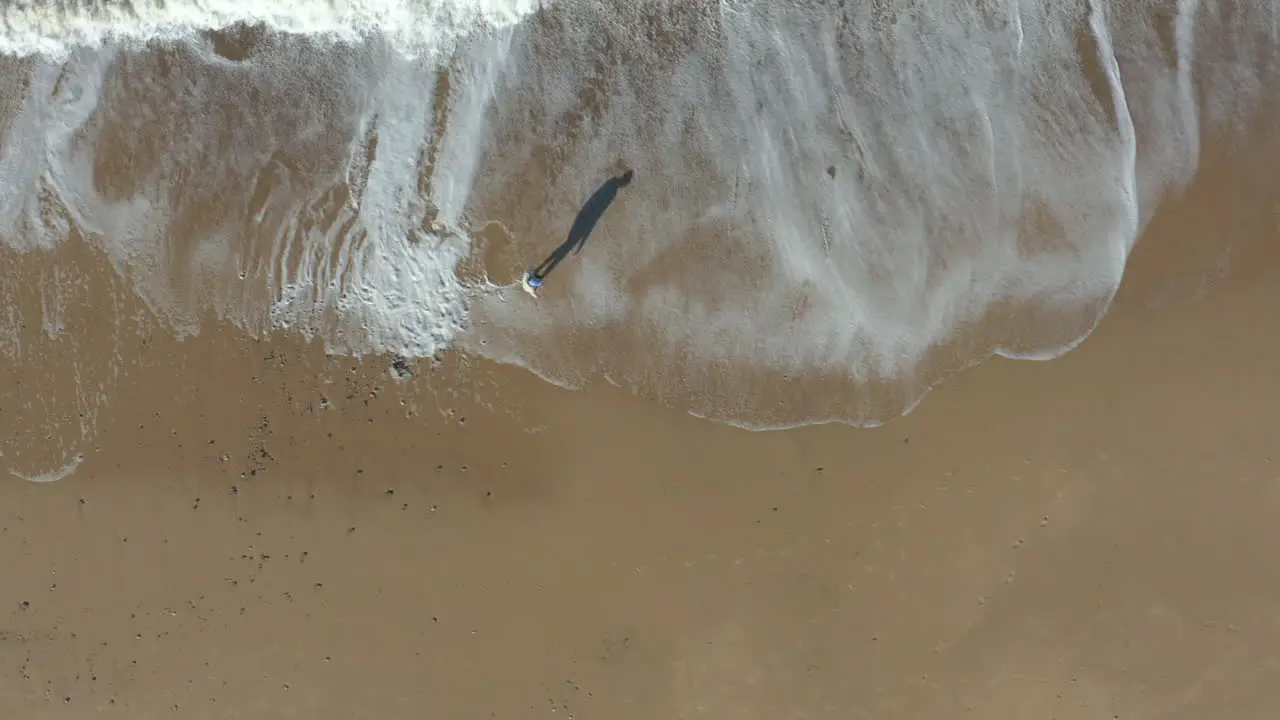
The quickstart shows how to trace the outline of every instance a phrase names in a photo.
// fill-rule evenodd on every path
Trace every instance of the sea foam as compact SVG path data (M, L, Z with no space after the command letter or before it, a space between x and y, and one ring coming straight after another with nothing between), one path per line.
M191 39L202 31L219 30L238 25L260 25L277 32L323 37L352 43L374 34L407 53L448 53L459 38L481 27L502 27L514 24L537 8L538 0L128 0L61 0L52 3L39 0L9 0L0 6L0 22L5 30L0 36L0 53L18 56L64 57L78 49L125 43L142 43Z
M1276 7L1244 4L1237 13L1187 0L1167 8L1099 0L877 3L658 0L630 3L431 0L154 2L7 3L0 10L0 52L13 56L0 75L0 237L19 249L50 247L76 232L96 243L153 309L178 332L195 332L210 310L254 333L299 332L322 339L333 352L425 355L452 346L518 365L570 388L597 375L704 415L756 428L834 420L867 424L912 406L937 378L993 353L1046 359L1065 351L1091 332L1119 286L1129 252L1163 197L1186 185L1197 171L1202 133L1245 123L1275 74ZM593 191L627 168L636 178L597 214L583 250L556 267L536 301L514 291L519 274L563 242ZM505 227L502 243L480 231Z

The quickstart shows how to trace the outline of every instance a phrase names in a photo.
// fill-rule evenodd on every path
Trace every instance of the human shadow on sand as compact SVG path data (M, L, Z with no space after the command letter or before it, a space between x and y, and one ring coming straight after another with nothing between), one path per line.
M608 180L594 192L582 207L571 226L567 239L537 266L531 269L532 276L542 279L551 273L571 252L576 255L582 249L594 227L617 195L618 191L629 184L633 179L634 171L629 170Z

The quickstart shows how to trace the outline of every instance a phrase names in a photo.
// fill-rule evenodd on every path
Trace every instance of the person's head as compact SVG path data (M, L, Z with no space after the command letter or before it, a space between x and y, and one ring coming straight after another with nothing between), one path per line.
M618 178L620 186L625 186L629 184L632 180L634 175L634 170L628 169Z

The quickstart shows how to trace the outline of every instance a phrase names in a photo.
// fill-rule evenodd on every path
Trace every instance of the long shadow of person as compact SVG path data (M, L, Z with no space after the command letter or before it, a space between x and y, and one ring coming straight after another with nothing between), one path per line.
M615 198L619 190L627 185L633 180L634 173L631 169L608 180L591 195L579 212L570 228L567 239L536 267L531 269L531 277L537 279L539 284L548 275L572 252L576 255L581 250L594 227Z

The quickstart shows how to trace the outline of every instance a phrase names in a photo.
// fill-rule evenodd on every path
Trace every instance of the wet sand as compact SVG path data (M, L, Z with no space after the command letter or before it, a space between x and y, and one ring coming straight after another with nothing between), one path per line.
M29 477L73 463L70 477L42 485L6 475L0 488L0 717L610 718L1145 718L1266 717L1279 705L1278 626L1280 473L1273 461L1280 389L1273 315L1280 291L1273 251L1233 250L1231 271L1206 284L1199 262L1180 262L1196 224L1185 221L1227 196L1211 171L1196 197L1153 227L1163 240L1141 246L1119 307L1080 349L1049 364L993 360L942 385L911 414L872 431L834 425L758 434L700 421L603 384L567 393L516 370L450 356L411 363L403 380L387 358L328 358L319 347L284 338L261 343L218 325L180 342L156 323L87 246L73 241L56 254L5 254L4 300L16 308L2 350L11 369L0 390L0 463ZM1252 238L1273 240L1260 203Z

